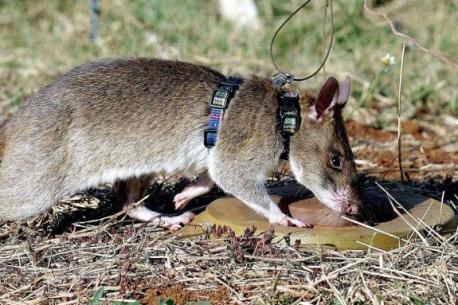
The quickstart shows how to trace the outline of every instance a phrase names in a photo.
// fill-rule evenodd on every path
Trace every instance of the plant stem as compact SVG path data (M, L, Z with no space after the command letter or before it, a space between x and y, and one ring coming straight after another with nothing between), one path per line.
M402 166L401 144L401 108L402 86L403 70L404 66L405 50L406 44L404 40L403 45L401 58L400 71L399 85L398 96L398 129L397 135L398 153L398 160L400 173L401 181L404 182L405 180L405 175Z

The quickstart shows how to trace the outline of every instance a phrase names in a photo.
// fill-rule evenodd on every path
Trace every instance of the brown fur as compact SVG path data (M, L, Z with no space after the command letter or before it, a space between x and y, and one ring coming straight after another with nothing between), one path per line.
M6 144L5 141L4 129L5 121L4 123L0 123L0 163L2 158L2 157L4 149Z

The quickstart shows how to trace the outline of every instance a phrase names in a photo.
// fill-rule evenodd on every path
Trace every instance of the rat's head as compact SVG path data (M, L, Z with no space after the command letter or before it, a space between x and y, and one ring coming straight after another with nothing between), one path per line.
M298 182L309 188L320 201L332 209L345 214L359 214L361 207L357 186L357 174L353 155L350 147L342 117L342 110L346 103L350 94L351 80L347 77L340 87L336 79L331 77L325 83L316 99L301 95L302 123L299 131L291 138L289 157L292 171Z

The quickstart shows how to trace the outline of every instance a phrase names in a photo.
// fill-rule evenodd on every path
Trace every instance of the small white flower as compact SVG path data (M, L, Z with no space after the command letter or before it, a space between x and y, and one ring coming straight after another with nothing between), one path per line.
M396 60L394 56L388 53L383 57L381 59L382 64L386 66L390 66L396 64Z
M145 42L146 45L150 46L154 46L158 45L159 41L159 38L155 33L151 32L146 32L144 36Z

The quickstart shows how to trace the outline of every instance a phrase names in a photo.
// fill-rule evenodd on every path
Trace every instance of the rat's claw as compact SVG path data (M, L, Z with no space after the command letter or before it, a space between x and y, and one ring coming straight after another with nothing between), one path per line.
M290 217L286 216L280 223L280 224L288 227L292 226L304 228L309 228L313 227L311 224L305 223L297 219Z
M177 216L166 217L162 217L160 218L162 227L166 228L172 231L174 231L178 230L183 226L191 222L193 219L195 215L195 214L189 211Z
M169 225L167 226L165 225L162 227L166 228L171 231L176 231L182 228L182 225L180 224L171 224L173 225Z

